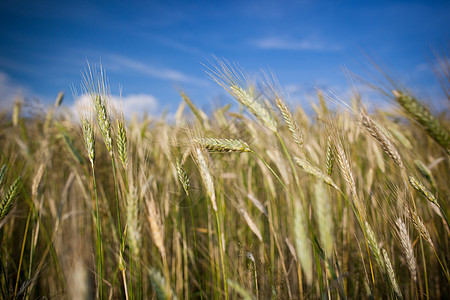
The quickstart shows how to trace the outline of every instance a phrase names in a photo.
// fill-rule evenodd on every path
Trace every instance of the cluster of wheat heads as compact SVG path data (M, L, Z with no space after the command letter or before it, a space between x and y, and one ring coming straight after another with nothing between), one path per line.
M242 108L240 113L231 112L229 104L208 116L185 93L173 122L149 118L126 121L118 108L113 108L104 71L87 68L82 90L89 98L89 105L79 106L80 117L73 117L61 107L61 95L44 116L25 117L17 105L12 121L5 115L0 116L0 251L1 258L0 293L3 298L32 298L49 297L83 299L93 298L160 299L207 299L400 298L449 298L448 147L448 118L438 118L405 91L395 91L393 98L411 121L386 111L369 112L356 102L351 109L332 109L321 92L318 96L320 105L315 107L315 114L306 114L301 107L291 108L288 97L273 78L266 76L253 80L233 64L218 60L207 71Z

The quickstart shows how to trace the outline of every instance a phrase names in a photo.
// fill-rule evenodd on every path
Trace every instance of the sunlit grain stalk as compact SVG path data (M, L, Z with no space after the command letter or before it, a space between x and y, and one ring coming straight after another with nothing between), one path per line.
M214 184L206 159L203 154L201 148L197 147L193 150L195 151L194 155L198 163L201 176L205 184L212 206L215 216L216 224L218 233L219 251L222 269L225 297L227 300L229 296L228 291L227 280L224 254L224 250L222 240L222 235L220 223L219 219L219 215L216 202L216 197L215 193ZM215 140L210 146L217 145ZM218 143L223 147L226 143ZM212 141L206 140L202 141L207 143ZM207 147L207 144L202 146Z
M356 191L356 185L351 171L349 162L346 157L345 152L340 142L337 139L333 141L334 148L338 164L348 188L351 192L353 198L353 202L356 207L356 212L353 207L352 207L360 225L364 235L365 243L369 259L369 263L372 281L373 285L375 285L375 280L372 263L370 255L367 229L366 212L365 208L359 198ZM373 239L372 242L377 240Z
M159 212L157 209L152 193L150 193L150 198L146 200L147 209L148 213L148 220L150 227L152 235L153 240L157 248L160 253L162 259L164 270L164 275L166 280L167 288L169 288L170 282L170 275L168 267L166 250L164 242L165 232L164 228L163 221Z
M177 173L178 179L182 185L188 199L189 206L192 225L193 235L194 239L194 243L195 255L198 262L199 260L196 233L192 204L190 194L190 181L186 171L180 161L177 161L176 169ZM201 277L199 281L200 287L201 290L202 288L202 279ZM203 293L200 293L200 296L202 300L203 298Z
M101 228L99 218L99 208L98 201L96 180L95 173L95 140L94 133L92 127L91 122L88 117L82 117L82 128L85 145L86 150L91 164L94 189L95 205L95 223L97 230L97 265L100 279L97 278L98 285L99 291L99 298L103 297L102 287L103 283L103 260L102 237Z
M222 151L227 152L249 152L255 155L269 170L276 178L282 186L289 196L290 200L294 203L294 199L292 195L286 186L278 175L262 157L258 153L253 151L246 143L239 140L239 142L246 145L246 147L231 147ZM208 146L208 140L203 139L202 141L204 142L203 147L207 148L210 146L215 146L209 148L216 148L215 144L219 143L221 147L226 147L227 143L224 141L220 141L220 139L215 139L215 141ZM287 283L289 296L290 299L292 297L290 289L290 285L288 281ZM287 275L287 271L284 263L282 263L283 270ZM277 246L281 256L281 252L279 248L279 244L275 236Z

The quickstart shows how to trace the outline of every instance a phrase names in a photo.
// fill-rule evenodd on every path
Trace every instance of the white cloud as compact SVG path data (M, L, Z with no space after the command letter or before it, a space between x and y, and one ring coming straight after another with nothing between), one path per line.
M267 37L256 40L251 41L251 44L261 49L270 50L282 50L305 51L316 51L333 52L341 50L341 46L334 44L330 44L316 38L308 39L302 39L298 40L288 37L271 36L273 37Z
M0 71L0 110L4 109L8 109L12 108L14 102L17 97L22 95L25 91L25 89L11 82L10 78L9 77L6 73Z
M112 63L117 65L120 68L125 68L140 72L146 75L157 78L181 83L189 83L199 85L204 85L206 84L204 80L187 75L180 71L168 68L158 68L137 60L131 59L123 56L117 55L109 55L108 57Z
M156 115L159 109L158 100L153 95L147 94L131 94L125 97L111 96L109 99L110 103L118 111L122 110L124 115L126 119L129 119L136 115L138 117L142 117L143 114L146 113L150 115ZM71 108L72 113L76 116L78 116L78 108L88 108L92 106L92 101L89 95L83 94L77 99L75 103Z

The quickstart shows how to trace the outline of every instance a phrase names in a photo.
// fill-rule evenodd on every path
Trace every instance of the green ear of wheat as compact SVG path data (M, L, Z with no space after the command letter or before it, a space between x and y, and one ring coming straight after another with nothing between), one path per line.
M7 192L2 201L0 204L0 221L3 220L10 211L17 195L18 195L19 190L21 183L21 179L19 176L10 187Z

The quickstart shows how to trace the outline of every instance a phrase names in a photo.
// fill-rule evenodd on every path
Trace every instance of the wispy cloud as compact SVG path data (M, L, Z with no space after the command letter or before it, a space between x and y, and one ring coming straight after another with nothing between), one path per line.
M115 65L120 68L130 69L152 77L170 81L178 83L187 83L197 85L205 85L206 83L204 80L188 75L180 71L169 68L163 67L157 67L147 64L143 62L119 55L109 55L107 58Z
M270 36L259 39L250 41L252 42L249 43L258 48L268 50L282 50L305 51L314 51L333 52L341 50L343 48L337 44L328 43L322 40L317 38L303 39L295 39L290 37L274 36Z
M148 94L132 94L120 97L113 94L109 99L110 104L118 111L123 111L125 118L130 119L135 115L139 117L144 113L155 116L158 112L159 107L157 98L152 95ZM70 109L75 116L78 116L78 107L85 108L92 107L92 102L90 96L85 93L77 98L75 103L72 105Z

